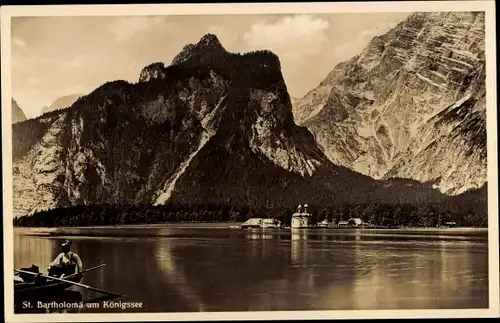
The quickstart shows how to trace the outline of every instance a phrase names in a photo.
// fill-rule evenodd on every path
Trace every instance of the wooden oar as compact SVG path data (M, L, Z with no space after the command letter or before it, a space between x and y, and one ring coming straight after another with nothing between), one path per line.
M43 286L27 287L29 288L20 289L16 290L19 292L36 291L34 290L46 289L47 287L47 285L41 285ZM105 266L105 264L102 264L100 265L86 269L80 272L80 273L84 274L83 273L95 270L101 268ZM76 276L78 274L74 274L67 276L66 279L69 278ZM48 280L50 280L49 278Z
M100 265L85 269L84 271L83 269L81 273L92 271L103 267L107 265L105 264L100 264Z
M71 277L73 277L79 274L84 274L82 273L89 272L103 267L107 264L103 264L83 270L77 274L73 274L66 276L66 278Z
M125 295L123 295L114 293L100 289L87 285L55 277L47 276L43 274L37 273L35 273L28 271L14 269L14 271L22 273L30 274L31 275L45 277L45 278L54 280L59 281L70 284L90 290L104 294L118 296L116 297L121 297Z

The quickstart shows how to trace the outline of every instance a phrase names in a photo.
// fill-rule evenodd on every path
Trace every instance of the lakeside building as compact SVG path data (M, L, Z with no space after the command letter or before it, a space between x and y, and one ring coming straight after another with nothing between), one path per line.
M280 228L281 226L281 221L277 220L278 219L258 218L252 218L241 224L241 228Z
M329 224L328 219L325 218L325 219L317 224L318 227L322 228L326 228L330 226L330 222Z
M351 218L346 221L339 221L337 225L339 227L356 227L369 225L360 218Z
M360 218L350 218L347 222L355 226L359 226L364 224L364 221Z

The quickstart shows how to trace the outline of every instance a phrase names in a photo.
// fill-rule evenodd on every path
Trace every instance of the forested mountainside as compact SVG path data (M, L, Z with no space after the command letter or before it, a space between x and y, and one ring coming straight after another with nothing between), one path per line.
M289 95L281 73L279 57L268 51L260 51L244 54L233 54L226 51L215 35L207 34L198 43L186 46L168 67L160 62L144 67L136 84L119 80L106 83L78 100L67 109L50 112L38 118L13 125L14 215L23 215L42 210L82 205L93 206L101 204L120 205L204 205L213 204L266 209L294 207L298 203L329 205L344 203L408 203L413 204L440 203L448 197L424 184L410 180L391 179L378 181L331 162L306 128L295 124Z

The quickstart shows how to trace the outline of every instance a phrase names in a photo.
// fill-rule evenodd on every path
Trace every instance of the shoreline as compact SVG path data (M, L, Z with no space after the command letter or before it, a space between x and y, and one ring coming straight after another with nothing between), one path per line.
M49 227L13 227L14 230L31 230L35 231L40 230L64 230L87 229L107 229L111 230L128 229L226 229L232 226L239 226L242 222L234 223L236 222L221 222L217 223L209 222L204 223L200 222L194 222L192 223L172 223L150 224L125 224L115 225L77 226L71 226Z
M336 235L374 235L378 236L409 235L427 236L432 235L454 236L485 235L488 233L488 228L460 227L462 228L438 228L434 227L426 228L359 228L353 227L347 228L343 227L321 228L303 228L291 229L290 227L284 228L242 228L235 223L197 223L197 226L192 223L172 223L170 224L138 225L100 226L72 227L18 227L14 228L14 235L21 236L27 236L43 238L72 237L104 238L131 237L169 237L181 234L184 229L189 235L189 229L194 230L195 234L199 234L212 231L242 234L263 234L266 232L269 234L282 234L289 235L300 234L325 236Z
M35 231L40 230L63 230L86 229L108 229L112 230L123 229L202 229L231 229L235 228L242 229L240 225L244 222L188 222L184 223L171 223L149 224L124 224L116 225L76 226L44 227L25 227L21 226L12 228L15 230L31 230ZM462 230L469 231L473 230L478 231L488 230L488 227L412 227L335 227L317 227L294 229L295 230L372 230L411 231L421 230L430 231L441 231L445 230L450 231L460 231ZM272 230L280 229L287 230L291 230L290 226L280 228L251 228L249 229Z

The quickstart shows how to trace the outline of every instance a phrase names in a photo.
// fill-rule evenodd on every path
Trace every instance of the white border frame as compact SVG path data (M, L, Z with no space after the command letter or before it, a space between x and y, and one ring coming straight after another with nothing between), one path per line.
M396 1L391 2L311 3L196 4L103 5L27 6L3 6L0 11L1 17L2 125L3 172L4 252L4 301L6 322L46 322L143 321L190 320L208 321L215 320L262 320L279 319L298 320L302 319L377 318L409 318L496 317L500 316L499 281L498 194L496 87L496 52L495 1ZM51 314L15 314L12 297L13 285L13 272L12 173L11 95L11 37L10 18L18 16L117 16L164 15L227 15L250 14L339 13L402 12L430 12L432 11L485 11L486 45L487 130L488 198L489 226L488 230L489 270L489 309L417 310L288 311L256 312L161 313Z

